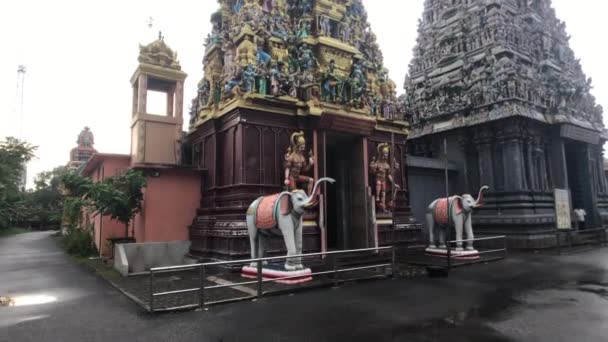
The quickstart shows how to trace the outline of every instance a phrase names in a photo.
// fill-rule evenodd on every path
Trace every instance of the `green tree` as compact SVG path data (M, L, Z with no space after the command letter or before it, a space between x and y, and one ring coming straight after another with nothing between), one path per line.
M43 172L37 175L35 182L35 189L26 193L26 202L29 212L28 216L31 224L36 224L40 229L59 226L62 218L64 197L62 194L62 181L68 171L63 165L50 171Z
M141 171L130 170L125 173L117 176L106 178L102 182L96 183L90 188L89 195L98 213L105 216L109 216L125 225L125 237L129 237L129 224L135 215L140 212L143 199L143 189L147 186L146 178Z
M24 195L18 186L23 175L25 165L34 157L34 153L37 147L12 137L7 137L4 141L0 141L0 228L8 226L12 222L16 222L26 216L24 201L25 201Z

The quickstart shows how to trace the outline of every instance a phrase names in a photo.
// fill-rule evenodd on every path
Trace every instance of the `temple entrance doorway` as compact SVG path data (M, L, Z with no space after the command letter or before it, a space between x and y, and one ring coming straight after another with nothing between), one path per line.
M566 161L568 178L569 189L571 193L572 209L582 208L587 212L586 221L582 228L588 229L595 227L595 220L593 199L592 186L591 180L592 176L589 171L588 157L586 144L572 141L565 142Z
M339 250L365 248L369 247L368 235L368 221L367 198L365 179L366 168L364 154L363 138L346 135L327 134L326 153L326 164L327 162L326 175L336 180L336 184L327 188L327 246L329 250Z

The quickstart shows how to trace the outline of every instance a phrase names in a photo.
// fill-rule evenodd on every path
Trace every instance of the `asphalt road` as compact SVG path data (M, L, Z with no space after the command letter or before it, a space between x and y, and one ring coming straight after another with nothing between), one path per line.
M418 278L380 281L346 285L338 289L328 289L213 308L207 312L149 315L100 279L65 256L49 233L29 233L0 240L0 296L8 295L15 298L18 306L0 307L0 341L224 341L257 341L272 342L295 341L535 341L608 341L608 249L601 249L580 254L561 257L537 254L516 255L503 262L464 268L453 271L447 279Z

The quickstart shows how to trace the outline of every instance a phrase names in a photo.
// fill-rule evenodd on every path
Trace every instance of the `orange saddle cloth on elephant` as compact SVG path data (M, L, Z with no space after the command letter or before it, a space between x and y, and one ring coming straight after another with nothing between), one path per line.
M454 210L456 214L460 214L463 211L461 203L456 196L448 198L439 199L435 208L434 212L434 216L435 222L442 225L446 225L451 224L451 214Z
M277 225L277 220L279 212L284 215L289 213L290 208L290 200L289 196L283 196L279 203L278 199L282 194L274 194L276 195L266 196L261 199L256 212L256 228L266 230L275 228Z

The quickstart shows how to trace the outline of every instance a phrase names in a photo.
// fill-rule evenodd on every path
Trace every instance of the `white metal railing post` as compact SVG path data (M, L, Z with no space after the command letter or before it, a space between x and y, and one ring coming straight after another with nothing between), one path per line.
M262 277L263 269L263 263L262 259L258 259L257 262L257 299L261 299L263 295L263 275Z
M199 305L200 309L205 309L205 284L206 276L205 267L203 263L199 268L199 280L200 284L199 301Z
M151 268L150 270L149 289L150 293L149 298L150 303L149 304L149 308L150 312L154 312L154 272Z

